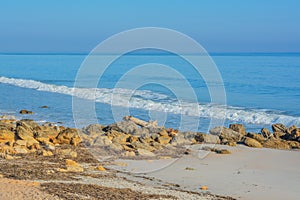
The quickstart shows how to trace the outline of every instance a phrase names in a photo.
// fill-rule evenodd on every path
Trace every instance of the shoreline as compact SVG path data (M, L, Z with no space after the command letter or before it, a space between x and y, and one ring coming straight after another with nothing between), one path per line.
M76 193L75 188L88 186L93 181L92 194L99 194L99 190L104 187L108 190L119 190L125 192L121 188L132 188L126 194L144 198L183 199L255 199L277 197L280 193L280 180L287 182L282 188L286 191L285 196L293 199L298 195L294 187L298 180L296 174L300 172L295 166L299 166L300 156L299 127L285 127L281 124L273 124L273 132L263 128L260 134L247 133L242 124L232 124L229 128L223 127L217 127L211 130L209 134L197 132L182 132L170 128L160 127L154 122L147 122L127 115L123 121L105 126L101 125L90 125L80 130L51 124L52 123L38 124L31 120L18 120L1 117L0 124L1 174L3 178L37 181L40 189L48 194L50 190L57 198L68 199L72 193L67 197L54 191L61 187ZM38 160L42 161L44 169L33 170L34 163ZM15 171L5 169L13 166ZM112 185L106 184L108 180L112 181ZM278 180L278 184L274 184L273 180ZM157 193L162 196L150 196ZM227 181L231 181L228 188ZM89 195L88 192L80 195ZM144 186L136 186L140 183Z

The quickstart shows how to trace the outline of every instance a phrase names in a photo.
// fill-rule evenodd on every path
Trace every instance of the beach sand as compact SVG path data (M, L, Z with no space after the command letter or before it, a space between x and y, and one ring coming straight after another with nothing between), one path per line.
M200 191L200 186L207 186L210 193L231 196L237 199L295 199L299 199L300 193L299 187L300 179L300 156L299 151L289 151L263 148L259 149L242 146L233 147L220 145L217 145L218 148L228 149L233 153L224 155L216 154L212 152L208 154L202 150L197 150L205 146L213 146L211 145L196 145L192 146L193 151L191 155L186 155L177 160L146 161L124 160L119 160L129 165L118 169L134 172L146 172L160 165L165 166L169 161L170 166L148 173L137 173L135 178L143 176L149 177L173 184L178 184L182 189L194 191Z

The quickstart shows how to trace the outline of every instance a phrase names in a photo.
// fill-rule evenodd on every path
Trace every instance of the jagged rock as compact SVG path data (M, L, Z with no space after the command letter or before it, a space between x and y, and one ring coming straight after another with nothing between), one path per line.
M184 132L180 133L183 134L184 138L192 143L195 143L196 142L195 138L195 134L196 136L197 132L192 132L186 131L188 132Z
M18 140L14 142L16 143L14 144L21 146L27 146L27 141L22 140Z
M145 149L149 151L154 151L156 148L154 146L150 146L150 145L146 143L142 143L139 141L135 141L137 142L134 142L129 145L126 145L134 149ZM152 145L155 143L153 141Z
M272 134L267 128L262 128L261 131L261 135L266 138L270 138Z
M33 114L33 112L28 110L20 110L19 113L22 114Z
M277 139L271 139L267 140L266 142L264 142L263 146L267 148L282 149L290 149L290 147L285 141Z
M161 136L157 138L157 142L164 145L169 144L169 142L170 142L172 138L167 135L163 135L165 136Z
M58 135L60 131L61 131L59 127L55 126L39 126L34 128L33 127L34 136L36 140L42 143L46 143L50 141L53 141Z
M77 129L72 128L68 128L60 132L56 138L55 143L62 144L70 144L76 146L81 142L81 139L78 133Z
M101 135L105 133L103 130L104 126L103 126L99 124L92 124L82 129L83 132L88 135L92 135L96 134L97 135Z
M100 136L96 138L93 144L95 146L108 146L112 144L112 141L107 138L109 137L105 136Z
M153 157L156 155L150 151L146 150L147 149L138 148L137 150L137 154L141 156L149 157Z
M278 123L277 124L273 124L272 127L273 132L284 132L284 134L287 130L286 126L282 124Z
M122 144L126 144L127 140L129 137L129 135L127 134L121 134L118 136L113 138L112 141L114 143Z
M247 133L247 135L246 136L250 138L254 139L260 143L262 144L263 143L267 140L263 135L255 133Z
M15 146L14 149L15 153L18 154L27 154L28 152L29 151L25 148L27 147Z
M170 142L170 144L174 145L178 145L189 144L191 143L189 140L185 139L183 134L178 134L175 136L173 136Z
M123 146L120 144L116 143L112 143L109 147L110 149L116 152L122 151L123 150Z
M200 142L214 144L220 144L220 140L219 136L215 135L208 134L204 133L198 133L195 136L195 140L198 142Z
M235 142L240 141L243 136L239 133L231 129L225 127L221 127L219 126L214 128L209 131L210 133L210 134L219 136L222 142Z
M105 132L113 130L119 132L128 133L134 135L136 135L138 132L139 127L133 122L131 121L123 121L119 122L109 125L103 129Z
M287 141L287 144L293 149L300 149L300 143L297 141Z
M283 132L274 132L273 134L276 139L280 139L285 135L287 134Z
M262 144L256 140L252 138L246 137L244 140L244 142L247 146L257 148L262 148Z
M246 134L245 128L243 124L231 124L230 123L229 128L243 135L247 135Z
M13 142L15 138L15 133L9 130L5 129L0 129L0 143Z

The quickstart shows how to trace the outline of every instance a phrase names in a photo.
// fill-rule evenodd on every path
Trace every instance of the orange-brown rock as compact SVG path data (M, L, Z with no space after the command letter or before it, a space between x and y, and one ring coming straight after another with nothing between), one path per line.
M271 139L267 140L266 142L264 142L263 146L267 148L282 149L290 149L290 146L286 141L278 139Z
M0 129L0 143L13 142L15 138L15 133L9 130L5 129Z
M247 135L246 134L245 128L243 124L231 124L230 123L229 128L243 135Z
M244 142L247 146L257 148L262 148L262 144L256 140L252 138L246 137L244 140Z
M77 129L73 128L66 128L66 129L60 132L56 138L55 143L62 144L70 144L76 146L81 142L81 139L78 133Z

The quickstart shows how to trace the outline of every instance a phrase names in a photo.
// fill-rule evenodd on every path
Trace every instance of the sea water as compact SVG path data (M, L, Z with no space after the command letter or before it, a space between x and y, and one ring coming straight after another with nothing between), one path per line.
M226 95L226 105L213 103L205 81L189 63L175 55L153 54L133 54L122 56L111 65L100 78L99 83L91 88L74 88L77 72L88 55L82 54L0 54L0 90L1 94L0 115L14 115L20 118L29 118L42 121L58 122L68 126L75 126L73 116L72 97L94 102L98 123L105 124L113 123L115 119L111 108L117 107L129 110L130 115L146 120L158 120L158 124L183 130L206 131L212 118L225 120L225 126L231 123L243 123L249 131L259 132L262 127L270 128L272 123L282 123L289 126L294 124L300 126L300 54L296 53L220 53L211 55L222 77ZM175 69L188 83L190 88L186 88L177 77L155 70L155 62ZM128 73L133 69L144 64L148 64L148 70L141 73ZM17 113L22 109L32 110L35 114L22 116ZM149 84L141 85L133 90L130 85L141 81L147 80ZM91 121L85 117L78 126L88 125ZM189 89L195 91L196 99L185 92ZM98 79L97 74L87 77L87 81ZM181 94L177 94L167 86L174 87ZM183 117L186 119L183 125L181 122ZM40 108L46 104L49 108ZM130 102L125 101L130 96ZM160 76L152 76L156 73ZM195 125L196 120L200 122Z

